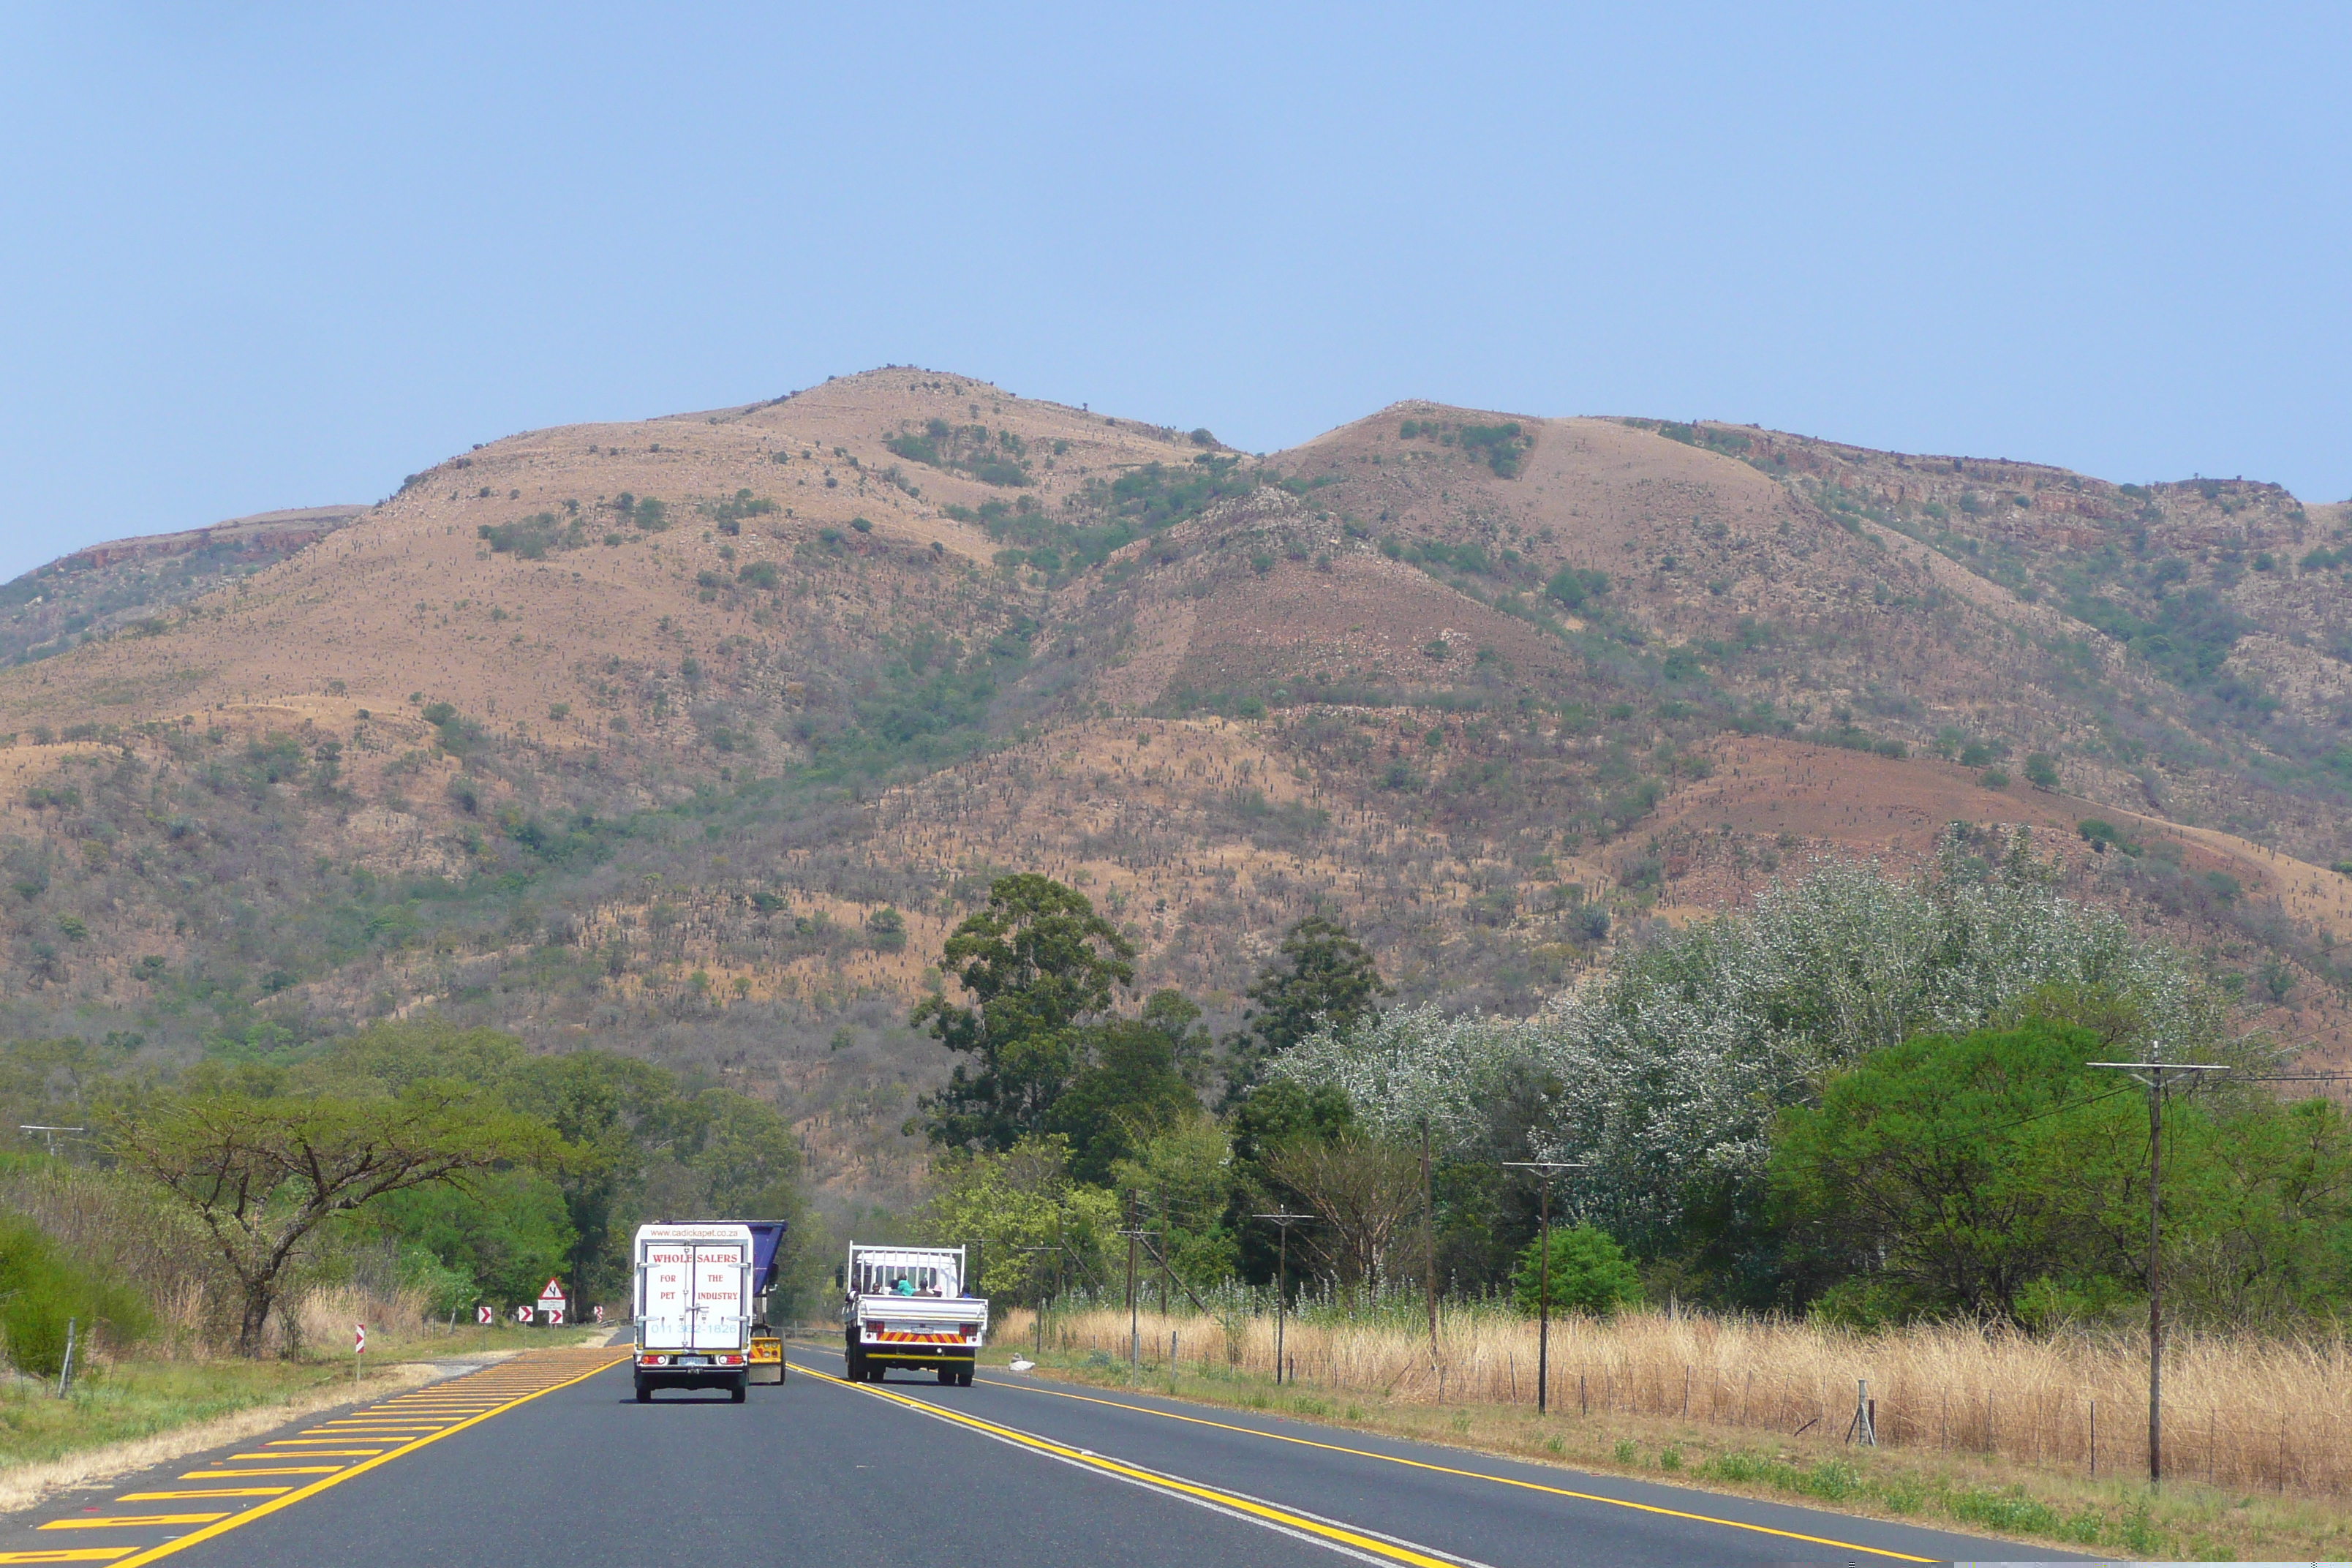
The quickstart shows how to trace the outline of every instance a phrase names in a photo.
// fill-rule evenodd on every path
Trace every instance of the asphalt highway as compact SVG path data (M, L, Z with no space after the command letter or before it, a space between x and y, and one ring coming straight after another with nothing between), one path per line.
M636 1405L625 1357L609 1351L541 1352L58 1500L0 1524L0 1563L171 1563L173 1568L621 1568L804 1563L834 1568L929 1568L996 1563L1078 1568L1326 1568L1339 1561L1428 1567L2015 1561L2041 1554L1998 1542L1508 1460L1136 1395L1052 1384L990 1369L968 1390L898 1373L879 1386L841 1383L839 1355L796 1348L788 1381L733 1405L721 1394L667 1393Z

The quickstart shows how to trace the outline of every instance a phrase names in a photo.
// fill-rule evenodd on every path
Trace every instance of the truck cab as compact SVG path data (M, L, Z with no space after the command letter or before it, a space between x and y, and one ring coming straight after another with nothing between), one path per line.
M640 1226L633 1241L635 1279L635 1400L647 1404L658 1388L723 1388L736 1404L745 1400L750 1379L757 1271L752 1229L745 1224L663 1224Z
M966 1248L869 1246L851 1242L841 1276L847 1375L851 1381L880 1381L889 1367L934 1372L940 1384L970 1385L988 1322L988 1302L966 1289Z

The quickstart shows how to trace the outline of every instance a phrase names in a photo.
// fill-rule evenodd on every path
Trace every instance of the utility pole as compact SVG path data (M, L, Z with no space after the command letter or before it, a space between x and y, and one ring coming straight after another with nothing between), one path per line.
M1425 1290L1428 1328L1433 1372L1439 1366L1437 1262L1434 1246L1433 1219L1433 1184L1431 1130L1428 1117L1423 1117L1422 1122L1422 1171L1424 1191L1423 1228Z
M1160 1311L1163 1319L1170 1313L1169 1288L1171 1270L1168 1259L1169 1243L1169 1220L1164 1194L1155 1194L1155 1202L1160 1210L1159 1257L1161 1275L1160 1285Z
M1580 1165L1581 1162L1559 1161L1504 1162L1507 1168L1527 1169L1538 1173L1540 1179L1539 1340L1538 1377L1539 1416L1548 1412L1548 1371L1549 1235L1549 1201L1554 1173Z
M1119 1233L1127 1238L1128 1247L1126 1279L1126 1291L1130 1315L1130 1367L1133 1371L1139 1363L1139 1350L1137 1294L1135 1275L1136 1246L1141 1232L1135 1228L1126 1228Z
M1276 1382L1279 1384L1283 1380L1285 1345L1284 1333L1285 1305L1286 1299L1286 1240L1289 1228L1311 1216L1290 1213L1286 1208L1277 1214L1258 1214L1252 1216L1276 1225L1279 1236L1276 1310L1276 1341L1275 1359Z
M2188 1082L2198 1081L2193 1075L2231 1071L2227 1065L2146 1062L2091 1062L2088 1068L2123 1071L2147 1089L2149 1113L2149 1233L2147 1274L2149 1289L2149 1375L2148 1460L2151 1489L2161 1484L2161 1358L2163 1347L2160 1262L2160 1197L2162 1109L2168 1073L2189 1075Z

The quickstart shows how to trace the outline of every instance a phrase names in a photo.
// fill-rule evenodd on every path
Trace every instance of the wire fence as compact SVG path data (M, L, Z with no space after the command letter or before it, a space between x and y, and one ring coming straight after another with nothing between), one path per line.
M1857 1405L1864 1400L1878 1447L1984 1456L2094 1475L2147 1473L2146 1345L2125 1336L2071 1331L2038 1336L1996 1326L1942 1323L1862 1334L1799 1321L1643 1310L1605 1321L1569 1316L1551 1324L1549 1407L1558 1415L1622 1413L1787 1436L1858 1436ZM2298 1338L2179 1332L2167 1344L2163 1437L2166 1475L2239 1489L2319 1495L2352 1493L2352 1343L2339 1334ZM1442 1306L1435 1358L1426 1331L1384 1310L1371 1322L1350 1322L1329 1311L1288 1318L1283 1325L1284 1373L1307 1386L1403 1403L1536 1405L1538 1332L1533 1321L1475 1303ZM1146 1367L1272 1376L1276 1327L1268 1311L1139 1312L1133 1354ZM1064 1352L1129 1358L1129 1319L1125 1310L1090 1305L1045 1313L1045 1339ZM1026 1344L1037 1331L1034 1315L1018 1309L999 1322L1000 1338Z

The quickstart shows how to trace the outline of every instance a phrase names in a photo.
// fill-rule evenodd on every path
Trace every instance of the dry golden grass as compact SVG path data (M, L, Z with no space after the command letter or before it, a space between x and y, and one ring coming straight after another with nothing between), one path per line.
M1868 1336L1801 1321L1640 1311L1608 1321L1565 1317L1551 1325L1552 1409L1651 1416L1763 1434L1844 1436L1853 1417L1859 1380L1867 1380L1880 1447L1996 1458L2027 1468L2090 1476L2095 1404L2097 1475L2146 1475L2147 1374L2144 1344L2081 1333L2038 1337L2000 1329L1937 1324ZM2187 1333L2172 1336L2165 1366L2167 1473L2236 1490L2326 1496L2352 1493L2352 1345L2340 1337L2294 1339ZM1284 1328L1286 1357L1302 1386L1396 1405L1535 1406L1538 1326L1491 1310L1443 1313L1436 1365L1425 1333L1389 1326L1292 1320ZM1139 1319L1144 1362L1164 1369L1173 1334L1180 1371L1272 1374L1276 1328L1270 1317L1220 1319L1145 1313ZM1127 1315L1099 1310L1047 1316L1048 1348L1127 1359ZM1035 1321L1018 1311L1001 1320L1001 1342L1029 1344Z

